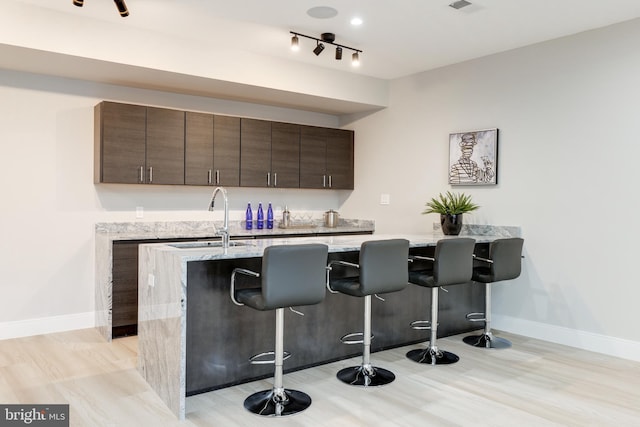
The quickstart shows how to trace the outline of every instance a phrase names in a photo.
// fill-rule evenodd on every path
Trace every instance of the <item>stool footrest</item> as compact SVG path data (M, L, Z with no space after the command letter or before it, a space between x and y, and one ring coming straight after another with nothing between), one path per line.
M429 320L417 320L410 323L410 327L415 330L430 330L431 328L431 321Z
M474 322L478 322L482 321L482 322L486 321L485 313L481 312L474 312L466 315L466 319L469 321Z
M269 352L264 352L256 354L250 357L249 360L251 364L275 364L275 351L267 351ZM287 360L291 356L291 352L284 351L283 356L283 360ZM264 359L269 356L273 358Z
M364 342L363 336L364 336L362 332L357 332L355 333L350 333L345 335L340 338L340 341L344 344L352 345L353 344L363 344ZM359 340L351 339L355 337L363 337ZM374 335L372 334L370 338L372 340L374 339Z

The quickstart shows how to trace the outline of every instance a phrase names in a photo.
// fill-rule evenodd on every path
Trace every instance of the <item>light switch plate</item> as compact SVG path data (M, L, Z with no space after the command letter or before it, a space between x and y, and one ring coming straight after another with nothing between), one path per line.
M144 217L144 211L143 207L136 207L136 218L140 219Z
M389 205L390 203L390 195L388 194L384 194L384 193L380 195L380 204L383 205Z

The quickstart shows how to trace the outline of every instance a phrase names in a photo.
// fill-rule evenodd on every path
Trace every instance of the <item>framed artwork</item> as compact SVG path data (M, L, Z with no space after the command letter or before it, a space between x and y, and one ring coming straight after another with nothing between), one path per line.
M498 128L455 133L450 134L449 141L450 150L449 163L449 184L454 185L497 185L498 137Z

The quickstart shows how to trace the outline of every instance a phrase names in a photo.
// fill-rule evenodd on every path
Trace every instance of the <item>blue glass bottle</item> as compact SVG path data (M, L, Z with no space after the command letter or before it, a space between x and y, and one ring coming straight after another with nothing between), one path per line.
M251 205L249 202L247 206L245 220L246 218L246 224L245 226L246 230L252 230L253 220Z
M274 222L274 218L273 211L271 203L268 204L267 215L267 229L273 229Z
M260 202L259 205L257 213L257 229L263 229L264 227L264 214L263 210L262 205Z

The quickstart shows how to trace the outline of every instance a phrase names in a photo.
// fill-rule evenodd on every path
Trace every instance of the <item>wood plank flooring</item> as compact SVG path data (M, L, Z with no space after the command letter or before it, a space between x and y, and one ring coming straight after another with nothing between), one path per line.
M372 363L393 370L397 380L384 387L365 389L344 385L335 378L335 373L343 367L358 364L359 358L347 360L284 375L285 387L301 390L311 395L313 403L309 409L294 416L277 419L265 419L247 412L242 405L244 398L255 391L271 387L271 378L187 398L187 419L181 423L173 416L136 371L137 337L126 337L108 343L93 329L0 341L0 403L48 404L69 402L71 426L213 426L217 427L294 426L485 426L640 426L640 363L504 333L498 334L514 342L513 349L490 351L473 348L461 342L461 335L439 340L439 346L460 355L458 364L436 367L419 365L405 358L405 353L416 345L372 354Z

